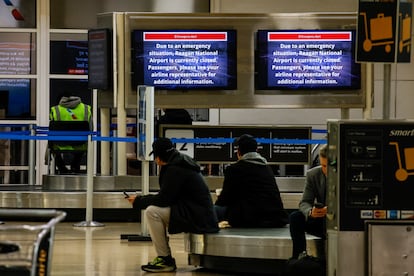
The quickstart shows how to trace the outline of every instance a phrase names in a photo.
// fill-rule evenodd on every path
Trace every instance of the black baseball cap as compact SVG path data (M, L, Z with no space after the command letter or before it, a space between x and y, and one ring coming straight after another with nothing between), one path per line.
M165 157L169 155L175 148L173 144L170 139L166 138L159 138L153 142L152 147L153 150L150 153L150 155L154 154L154 157Z
M235 146L238 146L239 151L243 154L250 152L256 152L257 150L257 142L253 136L249 134L244 134L234 140L234 142L233 142Z

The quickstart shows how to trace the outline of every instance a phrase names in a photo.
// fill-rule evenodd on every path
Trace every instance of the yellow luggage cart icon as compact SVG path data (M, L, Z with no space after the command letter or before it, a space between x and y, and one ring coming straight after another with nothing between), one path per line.
M401 12L399 15L400 27L400 34L399 47L399 51L401 54L406 46L408 54L410 52L411 36L411 18L407 13L403 19Z
M370 52L373 46L380 46L385 45L385 52L390 54L391 50L391 46L390 45L394 43L393 36L392 16L385 16L382 13L378 14L376 18L371 18L369 22L370 22L370 27L368 30L368 23L367 16L365 12L360 12L364 19L364 30L365 38L363 44L363 48L365 52Z
M405 164L405 168L403 168L401 158L398 142L390 142L389 145L393 145L397 148L396 149L398 164L398 168L396 172L395 171L395 176L398 181L405 181L408 177L410 175L414 175L414 171L409 172L409 170L414 170L414 147L406 148L404 150Z

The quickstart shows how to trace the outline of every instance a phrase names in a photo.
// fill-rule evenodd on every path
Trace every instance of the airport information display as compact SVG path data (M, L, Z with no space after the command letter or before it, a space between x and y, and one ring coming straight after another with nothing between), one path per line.
M236 77L236 32L233 30L219 30L215 31L209 30L148 31L139 30L135 30L132 37L133 45L133 88L141 84L153 86L159 89L175 90L198 89L236 89L237 78Z
M100 89L105 90L110 88L112 84L112 53L110 33L109 29L95 29L88 31L88 43L89 55L88 64L89 68L88 75L88 81L89 79L88 87L92 89Z
M58 74L81 75L88 74L88 43L85 41L51 41L50 44L51 54L50 70L52 74Z
M347 30L336 31L334 30L316 30L312 31L296 30L286 31L258 30L257 35L258 46L257 44L258 58L257 79L256 83L259 89L277 89L284 90L307 89L328 89L332 90L345 89L360 89L360 65L355 63L354 56L354 49L355 31Z
M236 148L232 143L234 139L244 134L249 134L254 136L258 141L258 151L269 163L278 164L309 164L310 160L310 144L300 141L311 139L311 127L264 127L236 126L238 127L228 126L224 127L173 125L163 125L161 131L164 137L173 138L184 138L188 139L201 138L199 139L207 138L205 142L188 143L184 142L176 143L176 148L182 152L187 154L194 158L200 162L233 162L237 160ZM281 139L290 141L291 142L268 143L270 139ZM215 142L208 141L209 138L219 139ZM230 141L224 141L225 138ZM263 138L263 142L259 141Z

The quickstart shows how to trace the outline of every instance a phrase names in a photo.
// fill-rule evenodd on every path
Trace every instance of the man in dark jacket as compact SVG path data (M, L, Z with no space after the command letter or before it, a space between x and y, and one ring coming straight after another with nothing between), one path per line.
M222 190L215 203L215 207L219 221L228 221L232 227L282 227L286 225L288 221L288 217L282 203L278 187L273 173L266 160L257 151L257 142L251 135L245 134L235 140L234 144L238 147L237 151L238 161L228 167L225 171L224 180Z
M189 156L179 153L168 138L159 138L152 144L154 157L157 164L161 167L159 178L160 190L157 194L141 196L131 196L127 199L133 204L134 209L145 209L144 215L148 225L149 232L155 248L158 257L151 262L141 267L143 271L152 272L159 272L176 271L175 259L171 257L171 251L168 241L167 232L173 234L182 232L201 233L214 233L219 231L217 218L214 210L210 192L200 172L200 166L192 159Z

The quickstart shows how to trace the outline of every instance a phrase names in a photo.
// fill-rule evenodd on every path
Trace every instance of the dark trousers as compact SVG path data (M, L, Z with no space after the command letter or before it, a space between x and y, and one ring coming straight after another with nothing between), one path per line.
M71 160L70 164L71 168L71 171L76 173L80 172L80 167L82 159L85 153L81 152L71 152L70 154L72 159ZM59 173L65 173L69 172L65 165L65 161L64 161L61 153L56 153L55 156L55 162L58 169Z
M306 250L306 242L305 233L307 233L320 237L325 240L326 238L326 225L325 218L313 218L309 217L306 221L305 215L300 211L293 211L289 216L289 224L293 247L292 258L298 258L299 254Z
M214 205L214 209L219 222L222 221L227 221L228 219L226 214L227 212L227 207L225 206Z

